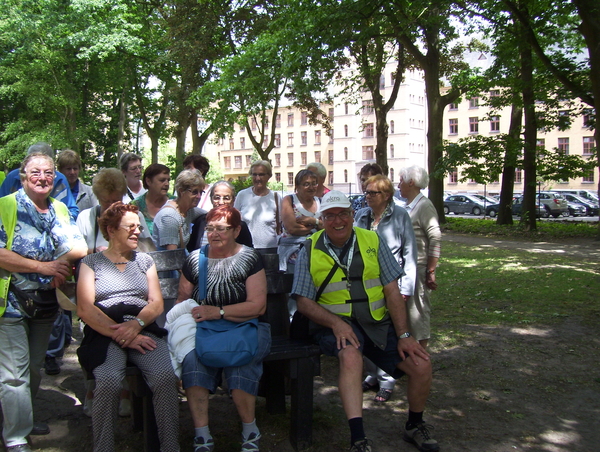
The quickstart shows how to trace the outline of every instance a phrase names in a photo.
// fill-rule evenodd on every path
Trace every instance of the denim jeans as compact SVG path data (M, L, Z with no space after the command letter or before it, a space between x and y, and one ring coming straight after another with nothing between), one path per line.
M0 317L0 397L4 417L3 428L4 443L6 447L27 443L26 439L33 427L33 416L32 401L37 393L41 380L41 369L43 365L48 342L54 319L42 320L36 320L21 318Z

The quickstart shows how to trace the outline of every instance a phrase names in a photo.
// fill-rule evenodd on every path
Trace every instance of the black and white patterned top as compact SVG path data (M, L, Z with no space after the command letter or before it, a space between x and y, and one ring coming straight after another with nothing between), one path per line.
M208 258L207 298L204 304L216 306L223 306L245 302L247 298L246 289L246 279L264 268L260 255L251 248L242 245L241 251L230 257L219 259ZM194 284L193 299L198 301L198 294L199 258L200 250L194 250L188 257L181 271L188 281Z
M95 273L95 304L105 308L120 304L133 305L143 307L148 304L148 281L146 272L154 263L152 257L145 253L133 252L133 258L125 267L123 273L102 253L90 254L83 258L82 262L89 266Z

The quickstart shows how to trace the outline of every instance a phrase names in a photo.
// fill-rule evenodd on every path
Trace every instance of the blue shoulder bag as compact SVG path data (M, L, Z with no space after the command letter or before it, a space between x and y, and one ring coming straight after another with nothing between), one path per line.
M218 368L243 366L249 363L256 354L258 347L258 320L254 319L239 323L223 319L198 321L196 333L196 352L200 360L205 366ZM199 268L198 295L201 303L205 301L207 288L206 286L208 265L207 250L209 245L205 245L200 251Z

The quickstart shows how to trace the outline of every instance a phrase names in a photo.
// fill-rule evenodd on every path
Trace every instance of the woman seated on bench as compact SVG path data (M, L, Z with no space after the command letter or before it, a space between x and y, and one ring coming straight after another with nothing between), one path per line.
M152 391L161 451L166 452L179 452L178 435L179 414L177 391L177 379L171 367L168 346L162 337L166 332L153 322L163 312L163 301L155 265L150 256L136 251L139 236L142 231L137 207L119 201L111 205L100 217L99 226L109 245L105 251L85 256L80 266L77 291L78 316L86 323L82 344L78 351L79 360L83 368L94 375L96 382L92 418L95 452L111 452L115 450L114 433L122 382L128 361L139 367Z
M200 304L198 287L200 250L191 252L182 269L177 303L167 316L167 328L169 332L169 345L177 368L182 368L182 378L195 428L194 452L211 452L215 445L209 430L209 418L208 413L209 393L214 393L220 383L222 372L243 424L242 435L242 451L259 451L260 434L255 421L255 405L258 386L262 373L262 361L270 351L270 326L265 323L258 323L258 350L248 365L236 367L215 368L203 365L197 355L194 341L197 322L207 322L223 318L237 323L257 318L266 311L266 277L261 258L254 250L235 241L240 232L241 217L239 211L231 206L223 205L213 209L207 214L208 268L206 279L206 299Z

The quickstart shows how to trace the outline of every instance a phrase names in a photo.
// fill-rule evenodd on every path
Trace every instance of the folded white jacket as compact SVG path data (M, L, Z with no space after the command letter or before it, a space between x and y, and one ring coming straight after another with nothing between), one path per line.
M182 369L182 362L189 352L195 349L196 323L191 313L192 309L199 305L194 299L188 299L175 305L167 314L165 328L169 332L167 340L171 357L172 365L176 375L181 379Z

